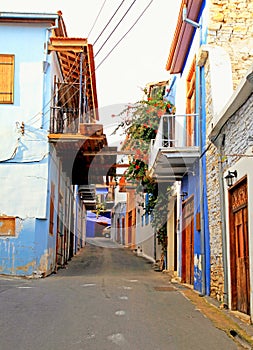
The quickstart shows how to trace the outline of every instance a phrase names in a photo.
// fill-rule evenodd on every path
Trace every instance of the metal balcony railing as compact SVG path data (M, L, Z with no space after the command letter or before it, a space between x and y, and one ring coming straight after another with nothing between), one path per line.
M197 135L198 131L198 114L182 114L168 115L164 114L161 118L156 138L151 140L149 154L149 167L152 167L156 158L158 152L161 150L170 148L171 150L180 151L180 150L198 146L198 139Z
M96 123L96 115L97 111L90 108L88 102L87 98L82 97L85 96L84 91L80 89L80 84L71 82L72 83L58 82L54 81L54 92L52 102L50 117L50 134L63 134L70 133L74 134L80 132L80 124L85 123Z
M69 108L59 107L54 107L51 109L50 128L50 133L54 134L61 133L59 134L68 133L76 133L78 132L79 124L78 114L79 114L78 110L73 109Z
M72 134L79 133L82 125L92 124L96 124L96 120L92 116L87 113L83 115L80 120L79 109L58 107L51 108L50 127L50 134L64 134L68 133Z

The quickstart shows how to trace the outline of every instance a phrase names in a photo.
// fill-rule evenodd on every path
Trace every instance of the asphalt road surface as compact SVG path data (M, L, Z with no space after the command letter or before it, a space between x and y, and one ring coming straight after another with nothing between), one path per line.
M143 350L189 350L193 349L214 350L229 350L238 349L236 344L223 332L214 327L211 321L205 317L201 313L182 293L182 287L177 287L169 282L168 277L164 274L154 271L151 263L144 259L136 256L130 251L119 247L112 243L110 239L102 238L90 239L88 245L76 256L69 263L66 269L60 269L58 273L43 279L32 280L0 277L0 303L1 307L0 328L0 350L112 350L116 349Z

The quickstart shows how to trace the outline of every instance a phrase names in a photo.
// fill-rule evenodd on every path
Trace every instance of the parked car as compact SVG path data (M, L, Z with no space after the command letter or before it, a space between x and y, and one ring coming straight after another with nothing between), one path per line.
M107 238L110 238L111 236L111 226L108 226L104 228L102 232L103 236Z

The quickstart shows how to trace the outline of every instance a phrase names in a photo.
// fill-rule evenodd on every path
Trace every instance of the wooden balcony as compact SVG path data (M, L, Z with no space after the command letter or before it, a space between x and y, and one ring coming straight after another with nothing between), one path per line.
M48 136L49 142L53 143L57 152L60 157L64 159L64 154L66 157L69 152L77 153L80 149L84 154L85 151L89 152L99 152L103 147L107 145L107 140L105 135L103 132L103 124L89 124L81 123L79 126L79 132L73 132L69 129L67 127L60 132L54 133L50 133Z
M116 161L116 153L114 149L114 155L108 149L106 136L103 131L103 125L99 123L94 57L92 45L88 43L86 38L73 38L65 37L56 29L55 36L50 37L50 42L47 49L49 53L56 53L60 64L62 75L61 79L54 77L54 87L51 108L49 134L48 136L49 142L53 145L57 155L61 158L63 171L72 179L72 184L87 186L104 183L104 177L112 174L116 170L112 167Z

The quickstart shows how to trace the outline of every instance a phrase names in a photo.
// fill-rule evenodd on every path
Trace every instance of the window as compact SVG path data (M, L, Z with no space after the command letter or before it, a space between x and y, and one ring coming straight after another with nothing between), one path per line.
M0 216L0 236L15 236L16 226L16 224L15 217L2 216L1 218Z
M195 68L196 62L194 57L186 82L186 114L194 114L196 113L196 85L195 87L196 81L196 73ZM188 115L187 118L186 124L187 126L186 131L187 133L187 137L186 142L187 142L187 146L191 146L194 145L195 131L195 116L192 116Z
M10 104L14 103L14 55L6 54L0 54L0 103L3 104Z

